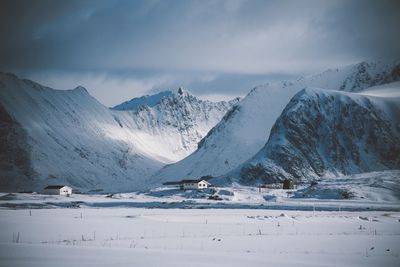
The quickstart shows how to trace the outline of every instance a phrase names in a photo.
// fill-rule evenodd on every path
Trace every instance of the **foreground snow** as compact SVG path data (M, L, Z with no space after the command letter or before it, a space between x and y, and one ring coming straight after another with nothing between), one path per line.
M398 182L400 171L385 171L321 180L315 185L301 185L295 190L269 189L235 185L229 188L215 188L203 191L182 191L178 189L165 187L143 192L103 195L86 195L74 194L70 197L17 193L0 193L0 266L170 266L266 266L277 264L283 266L400 266L400 189ZM208 198L219 195L219 200Z
M233 209L218 210L148 209L123 209L56 209L22 210L0 210L0 266L7 266L180 266L266 266L270 264L279 264L279 266L399 266L400 260L400 212L330 212L284 211Z

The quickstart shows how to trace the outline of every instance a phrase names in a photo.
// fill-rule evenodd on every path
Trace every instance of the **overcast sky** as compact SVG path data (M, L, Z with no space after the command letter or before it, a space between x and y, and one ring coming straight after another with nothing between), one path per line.
M400 58L400 1L365 0L323 1L277 1L257 0L197 1L184 0L108 1L96 0L62 1L36 0L8 1L0 0L0 71L13 72L20 76L30 78L52 87L60 89L67 89L82 85L94 96L106 105L111 106L136 96L184 86L196 95L212 99L222 99L245 94L254 86L261 83L316 73L326 69L359 62L365 60L392 60Z

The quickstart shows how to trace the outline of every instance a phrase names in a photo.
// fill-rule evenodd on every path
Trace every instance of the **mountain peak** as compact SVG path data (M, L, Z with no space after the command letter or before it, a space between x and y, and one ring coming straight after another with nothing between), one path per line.
M182 97L188 96L190 95L189 91L185 88L183 87L179 87L177 92L178 94L178 96L184 96Z
M86 88L82 86L77 86L77 87L73 89L75 91L84 93L88 94L88 92Z
M136 110L140 107L142 106L146 106L153 107L158 104L161 100L162 99L166 97L173 97L175 94L171 91L165 91L152 95L147 95L139 97L133 98L130 100L122 103L113 107L112 108L112 109L117 110Z

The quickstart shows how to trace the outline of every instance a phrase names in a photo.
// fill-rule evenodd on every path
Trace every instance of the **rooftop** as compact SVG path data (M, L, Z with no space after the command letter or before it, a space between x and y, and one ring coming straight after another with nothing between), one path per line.
M59 189L64 187L67 185L50 185L44 188L45 189Z
M190 183L198 183L202 181L207 182L205 183L211 184L204 179L183 179L185 180L177 181L172 181L163 183L163 185L178 185Z

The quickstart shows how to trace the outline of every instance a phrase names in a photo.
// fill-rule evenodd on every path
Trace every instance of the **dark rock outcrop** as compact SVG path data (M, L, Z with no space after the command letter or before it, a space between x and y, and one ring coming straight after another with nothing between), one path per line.
M360 95L315 89L304 89L294 96L284 110L273 127L268 141L261 151L241 168L241 181L247 183L257 180L265 182L273 182L288 177L300 180L308 180L324 176L337 176L343 174L348 174L400 168L400 136L387 115L367 97Z

